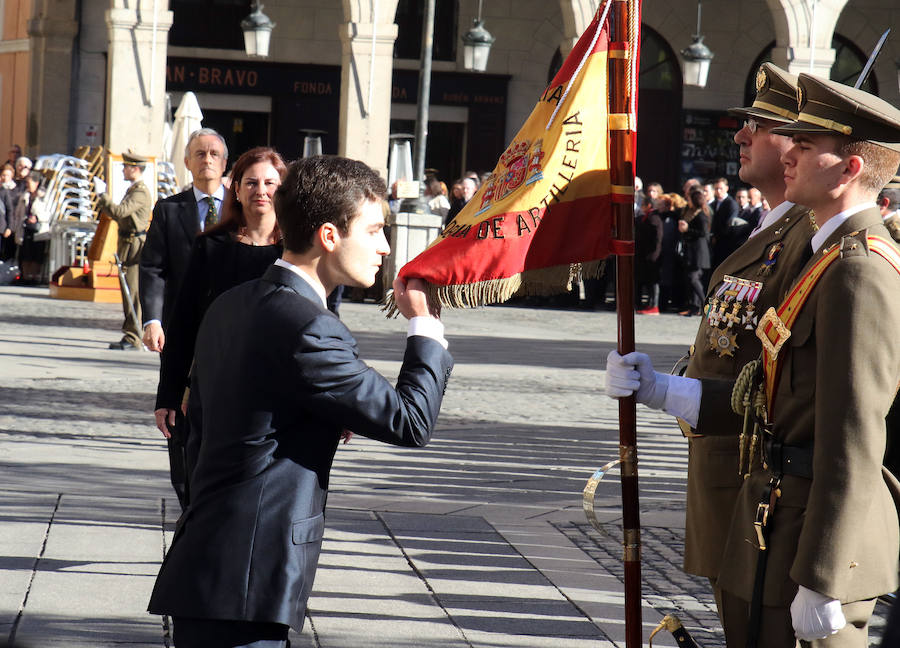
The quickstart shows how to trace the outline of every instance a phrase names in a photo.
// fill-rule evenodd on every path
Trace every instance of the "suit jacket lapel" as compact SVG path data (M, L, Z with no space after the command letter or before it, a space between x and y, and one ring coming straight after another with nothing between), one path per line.
M179 219L189 240L193 240L199 232L199 213L193 190L189 189L183 193L184 197L179 206Z
M328 310L323 306L321 296L314 290L310 284L294 272L286 268L274 264L267 269L262 278L264 280L284 286L290 289L309 300L318 306L323 310Z

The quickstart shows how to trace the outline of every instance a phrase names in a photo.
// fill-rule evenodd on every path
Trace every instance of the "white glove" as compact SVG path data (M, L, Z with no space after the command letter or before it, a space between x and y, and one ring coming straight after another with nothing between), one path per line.
M810 641L825 638L836 633L846 625L840 602L805 587L801 585L790 607L793 628L798 639L805 641Z
M650 358L646 353L632 352L623 357L614 350L607 355L606 380L606 394L612 398L621 398L630 396L634 394L637 402L643 404L652 409L662 409L665 404L665 400L668 384L669 376L654 371Z
M99 178L95 177L92 180L94 189L94 193L99 196L106 193L107 187L106 182Z

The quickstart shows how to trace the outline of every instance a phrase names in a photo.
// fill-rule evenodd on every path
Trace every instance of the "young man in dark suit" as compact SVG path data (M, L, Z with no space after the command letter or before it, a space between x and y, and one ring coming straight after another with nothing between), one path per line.
M324 528L323 514L332 459L344 429L397 446L424 447L433 431L452 364L441 324L420 280L394 281L396 307L411 321L404 359L395 388L360 360L351 332L326 307L326 297L336 285L371 287L388 247L381 204L387 195L384 181L363 163L342 158L317 156L293 162L276 196L277 219L284 236L284 255L260 278L226 292L210 306L198 335L188 415L191 421L191 504L182 517L171 548L160 571L149 606L151 613L172 615L176 647L285 646L289 625L300 631L318 560Z
M205 128L192 132L185 151L185 164L192 174L193 185L186 190L156 203L140 261L139 277L141 310L143 315L143 343L150 351L161 352L165 342L165 329L186 269L195 237L208 223L213 224L218 220L225 194L222 178L226 167L228 151L223 137L212 129ZM186 488L182 422L180 412L157 407L154 413L157 426L167 438L172 485L183 508L186 504Z

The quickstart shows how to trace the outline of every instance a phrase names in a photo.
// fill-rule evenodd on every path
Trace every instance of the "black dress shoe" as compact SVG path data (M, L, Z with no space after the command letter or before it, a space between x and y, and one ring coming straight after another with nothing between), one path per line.
M121 341L109 343L108 348L114 350L130 350L134 351L140 348L124 340L119 340Z

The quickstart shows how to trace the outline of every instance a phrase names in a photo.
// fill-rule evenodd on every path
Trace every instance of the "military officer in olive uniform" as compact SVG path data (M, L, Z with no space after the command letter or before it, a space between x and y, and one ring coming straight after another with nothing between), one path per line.
M152 201L150 192L142 178L147 158L128 152L123 154L123 178L132 183L119 204L114 204L102 181L95 179L95 191L99 197L98 208L109 215L118 225L117 253L121 262L123 273L119 276L125 320L122 327L123 337L120 341L108 344L110 349L125 350L138 350L142 348L141 333L141 314L139 296L139 261L150 220ZM131 307L129 307L129 292Z
M771 129L797 119L796 77L770 63L763 63L757 75L757 95L752 106L728 111L746 119L734 138L740 149L740 180L759 188L773 207L748 240L716 268L711 275L706 304L685 373L692 381L654 374L667 387L665 397L654 404L677 416L683 433L689 438L689 456L684 571L709 578L719 605L721 597L716 583L734 505L743 480L738 469L742 420L730 408L730 398L735 378L746 363L759 357L761 344L755 333L760 316L771 306L777 306L807 257L806 250L813 231L807 208L784 200L784 166L779 156L792 144L787 136L772 134ZM607 364L608 395L627 396L633 392L625 386L621 392L609 382L628 382L627 374L637 362L624 362L614 351ZM635 354L643 366L642 374L651 375L650 360L645 354ZM638 401L647 404L639 390Z
M895 496L900 484L881 466L886 442L885 419L900 380L900 345L886 344L900 327L900 255L883 223L874 198L900 165L900 111L881 99L841 84L801 73L798 82L799 120L774 130L793 138L793 145L784 155L787 198L810 205L819 227L811 242L812 255L782 307L766 316L762 327L765 407L756 416L763 422L761 452L748 458L751 467L739 495L719 576L723 593L724 625L729 645L742 645L747 634L759 631L759 647L794 646L794 637L815 647L867 646L866 629L877 596L897 589L900 536ZM747 621L754 597L762 599L758 624Z

